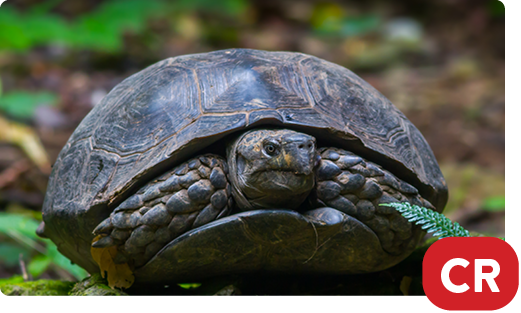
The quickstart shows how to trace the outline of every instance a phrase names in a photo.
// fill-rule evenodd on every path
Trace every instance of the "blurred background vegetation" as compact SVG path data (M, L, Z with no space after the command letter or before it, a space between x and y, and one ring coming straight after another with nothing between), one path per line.
M0 8L0 278L15 280L35 278L54 278L73 280L85 277L86 273L59 254L52 242L35 237L51 165L77 125L93 106L117 84L130 75L157 61L172 56L234 47L305 52L349 68L384 94L418 127L432 147L448 182L450 198L444 214L471 231L487 235L504 236L505 107L504 52L504 6L497 0L394 0L333 1L247 0L185 0L173 1L151 0L7 0Z

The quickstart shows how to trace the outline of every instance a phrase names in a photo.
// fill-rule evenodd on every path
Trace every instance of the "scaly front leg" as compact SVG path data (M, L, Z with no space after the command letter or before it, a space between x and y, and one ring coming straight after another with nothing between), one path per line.
M366 225L377 234L384 250L391 254L401 254L404 250L413 248L417 244L412 238L419 238L415 234L421 230L418 226L413 227L403 216L392 207L380 206L381 203L400 202L407 202L432 209L435 209L429 202L420 196L417 189L409 184L397 178L392 174L379 166L360 157L348 151L336 148L323 148L319 150L322 159L317 171L317 177L316 196L318 200L318 206L328 206L343 212L357 219Z
M100 248L114 246L118 246L118 253L115 259L115 263L127 263L137 267L142 266L170 241L189 230L200 226L230 214L232 203L231 192L227 177L227 167L226 162L223 158L213 155L204 155L190 160L180 165L171 171L150 182L133 195L120 204L109 217L99 224L93 232L96 236L101 235L100 239L93 243L93 247Z

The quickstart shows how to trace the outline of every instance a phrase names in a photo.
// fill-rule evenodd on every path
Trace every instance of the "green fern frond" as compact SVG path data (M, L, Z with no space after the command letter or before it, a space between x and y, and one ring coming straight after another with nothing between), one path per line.
M402 214L409 222L413 222L418 225L422 225L422 229L426 230L429 233L433 233L433 236L439 237L439 239L447 237L470 237L469 232L462 227L456 222L453 223L450 219L439 213L432 210L405 202L401 203L389 203L379 204L382 206L388 206L394 208Z

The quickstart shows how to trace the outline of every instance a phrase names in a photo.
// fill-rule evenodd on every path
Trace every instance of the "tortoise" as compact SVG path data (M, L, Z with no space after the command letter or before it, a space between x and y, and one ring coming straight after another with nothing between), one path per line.
M417 128L386 98L369 84L346 68L306 54L242 49L230 49L169 58L152 65L121 82L84 118L61 151L52 170L43 207L43 221L36 233L52 240L62 254L91 273L100 272L91 255L91 247L118 247L114 262L130 264L137 283L154 283L194 281L220 275L247 273L342 274L368 273L389 268L408 256L424 235L420 228L411 224L392 208L379 204L404 201L442 212L447 200L447 187L432 150Z

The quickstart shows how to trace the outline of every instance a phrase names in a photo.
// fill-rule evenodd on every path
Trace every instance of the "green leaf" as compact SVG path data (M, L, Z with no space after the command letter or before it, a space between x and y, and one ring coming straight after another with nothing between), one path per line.
M494 197L486 198L483 202L481 206L482 209L486 211L493 212L500 212L505 210L505 197L503 196L497 196L499 197Z
M33 240L39 239L35 232L38 227L39 223L35 220L29 217L10 213L0 212L0 233L10 236L14 232L18 233Z
M188 289L192 289L197 288L201 286L201 283L186 283L184 284L178 284L178 286L182 287L180 288Z
M39 238L35 233L39 223L33 219L29 217L16 214L0 212L0 234L4 234L21 244L20 250L15 250L12 246L3 249L11 254L10 259L11 262L17 262L19 251L25 251L26 255L29 253L26 248L32 248L42 253L31 261L29 266L37 273L44 271L49 261L57 266L65 270L79 280L88 276L87 272L79 266L71 264L71 261L64 256L58 251L56 246L52 241ZM42 241L46 242L46 248L43 248ZM30 268L29 270L33 276L39 276L32 273ZM13 253L17 253L15 261ZM0 247L5 246L3 243Z
M70 27L64 20L57 16L49 15L35 15L26 19L23 25L24 29L25 35L29 37L33 45L36 45L52 43L57 43L66 44L71 36Z
M38 226L38 222L29 217L16 214L1 212L0 215L0 234L6 235L8 237L18 244L8 243L4 243L0 244L0 258L7 266L13 266L17 264L21 253L24 259L28 259L34 250L45 253L45 250L35 232Z
M376 16L371 15L369 16L353 17L344 19L342 23L341 32L342 36L360 36L375 30L379 27L381 20Z
M313 11L311 19L311 24L315 31L324 34L332 34L340 32L342 28L342 23L344 19L344 12L341 6L337 4L329 3L323 3L317 5Z
M469 232L462 227L456 222L452 223L452 221L443 215L432 210L405 202L401 203L396 202L394 203L389 203L379 204L382 206L387 206L395 208L398 211L411 222L415 221L416 225L423 224L422 228L429 232L436 230L439 235L439 238L452 237L470 237Z
M439 230L441 231L437 231L436 233L432 234L434 237L438 237L443 236L447 234L447 231L443 230Z
M81 280L89 275L83 268L82 268L77 265L71 263L71 261L60 253L57 248L56 245L49 240L46 240L47 246L47 254L54 264L65 270L75 277L76 279Z
M5 209L5 213L7 213L24 217L27 217L36 220L38 223L42 221L42 212L40 211L35 211L27 208L21 205L14 203L9 203Z
M15 91L13 92L5 93L0 99L0 111L3 111L15 117L22 118L29 118L33 116L36 108L40 105L56 105L58 101L58 97L56 94L48 92L43 92L31 93L19 91Z
M4 264L10 267L17 265L19 261L20 254L22 254L24 259L27 258L31 251L27 248L23 246L17 245L10 243L0 243L0 264Z
M96 50L103 50L109 52L115 52L121 49L123 45L123 43L118 26L113 23L105 23L93 17L82 18L76 26L75 31L78 35L74 41L79 48L92 48Z
M52 261L50 257L46 255L39 255L35 257L29 262L29 263L27 268L29 273L35 278L41 275L48 268Z
M422 226L422 229L429 229L436 226L436 223L434 222L430 222L432 223L428 223Z
M5 48L19 51L28 49L31 45L31 41L29 37L25 34L23 25L19 22L21 21L20 16L17 11L10 7L3 5L0 10L0 49Z

